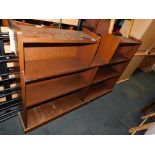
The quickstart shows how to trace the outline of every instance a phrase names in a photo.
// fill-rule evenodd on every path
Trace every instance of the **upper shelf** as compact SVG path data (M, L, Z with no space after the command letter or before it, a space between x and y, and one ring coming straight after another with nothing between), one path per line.
M26 61L25 64L25 82L27 82L40 79L49 77L54 76L60 75L61 74L65 74L77 71L83 70L88 68L88 66L81 61L78 57L73 57L69 58L53 59L40 60L30 61Z
M69 30L60 29L52 28L48 28L40 27L30 26L18 25L17 28L22 31L23 35L23 42L26 43L96 43L98 40L95 38L81 31Z

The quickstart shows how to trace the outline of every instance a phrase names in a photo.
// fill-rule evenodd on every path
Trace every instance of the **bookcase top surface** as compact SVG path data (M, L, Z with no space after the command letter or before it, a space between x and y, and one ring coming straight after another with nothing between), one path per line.
M32 26L18 25L17 27L22 31L23 35L23 41L26 42L47 42L62 43L60 42L69 43L95 43L97 40L91 36L81 31L69 30L53 28L49 28L39 27Z

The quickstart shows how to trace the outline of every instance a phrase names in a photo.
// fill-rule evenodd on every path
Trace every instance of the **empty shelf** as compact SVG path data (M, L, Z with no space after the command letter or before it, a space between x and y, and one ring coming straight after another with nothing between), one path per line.
M112 64L124 62L129 61L127 58L125 58L122 56L118 54L116 56L115 54L110 62L110 64Z
M81 60L79 58L75 57L76 58L73 57L69 58L62 58L43 60L33 61L29 61L25 62L25 79L26 81L30 81L35 80L52 76L61 75L59 74L64 74L72 72L81 71L79 70L87 69L88 67L87 65L83 64Z
M95 80L94 78L93 84L106 80L119 75L119 74L116 70L109 67L107 67L103 68L99 69L99 70L96 75Z
M90 102L88 101L94 100L94 99L99 97L112 91L112 87L111 87L107 85L106 85L102 86L104 85L98 86L99 85L95 85L91 87L85 99L85 102Z
M72 75L59 78L47 80L41 82L30 84L26 86L26 106L29 107L33 106L45 101L56 98L57 97L61 96L79 89L84 87L88 85L80 75L76 74L77 75Z
M77 108L82 105L86 103L82 102L81 101L78 97L76 93L72 93L74 94L71 94L53 101L49 102L46 103L30 109L28 109L28 115L27 124L27 128L25 128L22 118L22 114L19 115L23 126L25 131L26 132L30 131L35 128L52 120L53 119L57 118L57 117L62 115L76 108Z
M95 84L91 86L87 95L85 99L85 102L88 102L107 93L110 93L108 92L112 91L113 88L115 84L119 77L119 76L115 77L114 77L103 82L96 84Z

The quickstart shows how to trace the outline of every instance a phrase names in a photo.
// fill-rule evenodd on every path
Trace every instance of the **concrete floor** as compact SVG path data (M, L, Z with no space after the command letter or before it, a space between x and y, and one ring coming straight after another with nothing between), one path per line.
M155 72L150 73L136 72L133 77L129 80L125 82L119 84L115 86L114 91L104 96L99 98L88 104L80 108L57 119L29 133L29 135L77 135L125 135L129 134L128 129L139 124L141 120L140 119L141 114L140 112L141 108L152 101L155 97ZM10 119L4 122L0 123L0 134L3 135L19 135L24 134L19 120L18 116ZM137 134L144 134L142 132Z

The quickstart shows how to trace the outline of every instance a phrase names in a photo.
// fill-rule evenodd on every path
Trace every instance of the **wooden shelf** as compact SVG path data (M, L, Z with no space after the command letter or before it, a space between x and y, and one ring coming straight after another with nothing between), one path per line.
M94 78L93 84L106 80L119 75L119 74L116 70L109 67L102 67L104 68L100 68L96 75L95 80Z
M110 62L110 64L113 64L125 62L130 61L126 58L125 58L119 54L116 55L115 54Z
M115 76L117 77L114 77L105 81L100 83L94 84L90 87L89 91L85 99L85 102L88 102L105 94L110 93L108 92L112 91L113 88L115 84L119 77L120 76Z
M137 45L141 43L141 42L133 38L126 38L122 36L115 36L121 40L120 44L137 44Z
M55 98L66 94L77 90L85 87L88 85L82 77L81 75L77 74L75 75L71 75L54 79L48 80L44 80L44 81L31 84L27 85L26 88L26 106L29 107L33 106L48 100L53 99Z
M24 129L24 132L28 132L35 128L39 127L39 126L48 122L70 111L86 103L87 102L81 102L81 101L78 97L76 93L72 93L74 94L68 95L66 96L55 100L50 102L48 102L45 104L40 105L33 108L29 109L28 110L27 128L25 128L22 117L22 113L20 116L21 121Z
M51 59L41 60L29 61L25 62L25 80L26 82L35 80L44 78L58 75L62 74L71 73L69 72L74 72L86 69L89 67L83 63L82 62L80 59L81 58L73 57L69 57L71 58L67 58Z
M85 99L85 102L90 102L90 101L95 99L112 91L112 88L108 87L110 86L104 85L105 86L101 85L100 88L97 84L97 86L95 85L91 87L88 94Z

